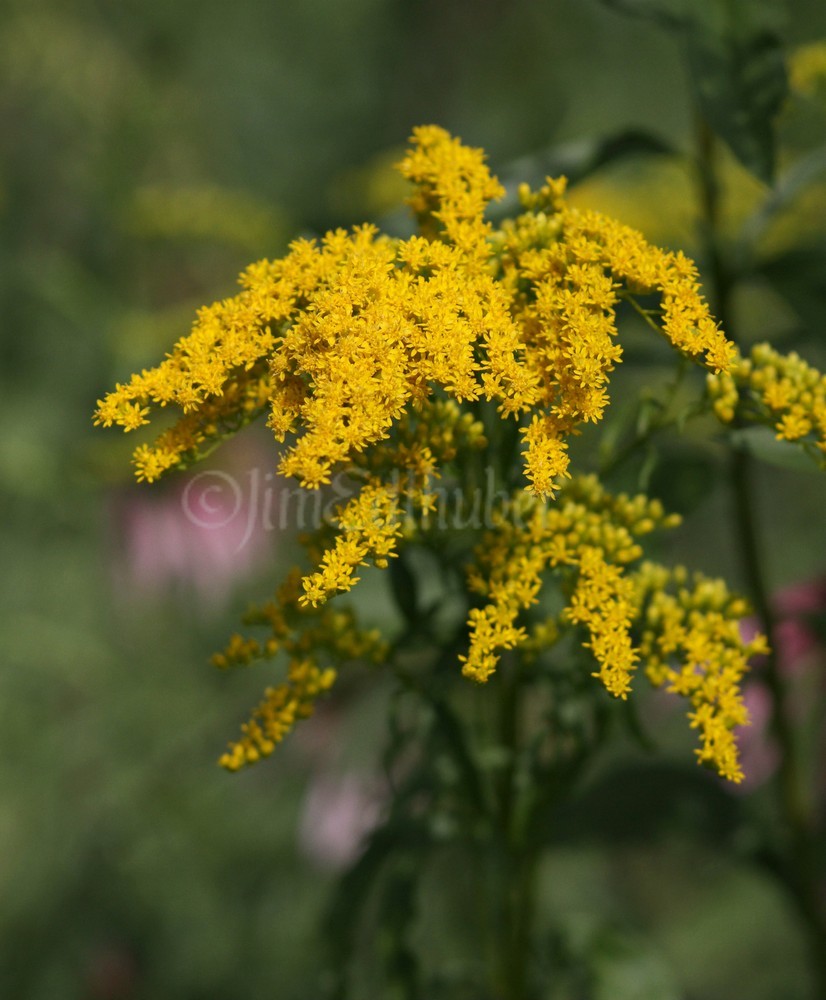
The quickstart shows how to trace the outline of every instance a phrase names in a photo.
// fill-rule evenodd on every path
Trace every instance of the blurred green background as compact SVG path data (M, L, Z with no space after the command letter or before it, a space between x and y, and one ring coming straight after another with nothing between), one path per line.
M234 292L235 275L252 259L280 254L291 237L385 215L402 192L388 169L416 123L438 122L488 152L495 171L520 173L527 157L561 143L574 159L583 142L635 127L683 145L692 118L678 45L649 23L624 19L590 0L305 0L289 2L3 0L0 9L0 474L0 589L0 997L18 1000L225 1000L320 997L318 927L332 879L353 845L311 836L319 807L340 816L345 828L369 797L383 737L385 691L379 683L331 708L268 763L233 777L214 762L264 685L260 675L225 677L207 665L249 600L268 593L285 539L271 532L235 558L234 542L212 547L180 519L181 478L151 488L130 483L128 438L91 428L94 401L116 381L155 361L188 326L197 306ZM650 837L568 843L549 855L544 903L562 929L548 948L562 964L591 963L590 986L570 995L610 998L804 998L808 987L803 948L789 904L767 876L709 838L691 838L680 816ZM779 586L822 573L824 487L815 477L769 468L765 483L786 523L772 522L771 564ZM642 186L646 164L591 180L613 199L607 210L660 221L686 197L685 184L666 172ZM700 471L699 497L680 543L693 565L729 571L722 498L706 487ZM446 967L464 947L456 914L434 904L434 924L420 933ZM788 4L789 43L826 36L826 8L817 0ZM275 463L265 435L252 433L215 462L240 475L253 463ZM781 334L814 328L758 298L748 308ZM631 770L624 788L654 778Z

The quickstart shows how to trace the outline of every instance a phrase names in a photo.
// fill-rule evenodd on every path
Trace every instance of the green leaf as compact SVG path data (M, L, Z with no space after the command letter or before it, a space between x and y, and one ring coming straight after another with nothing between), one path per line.
M772 184L775 164L774 118L780 109L787 92L786 68L778 28L780 5L772 0L601 0L604 5L620 12L648 19L676 33L685 47L697 104L706 121L725 142L744 166L767 184Z
M791 207L796 199L810 187L818 182L826 173L826 144L822 144L792 164L780 177L773 192L746 221L743 225L739 241L746 252L754 247L776 218Z
M754 426L731 431L731 441L734 446L748 452L761 462L778 467L800 472L819 473L823 471L810 453L798 443L778 439L774 430L763 426Z
M614 9L621 13L649 19L666 27L676 29L683 27L685 20L685 5L684 0L602 0L604 6Z
M390 561L389 572L392 592L397 606L403 615L408 625L413 626L419 621L419 597L417 580L414 572L402 551L398 557Z
M773 183L775 165L774 119L787 93L785 62L779 38L776 34L759 26L756 19L750 30L745 13L743 0L733 0L727 6L730 16L709 31L710 25L696 21L688 29L688 60L699 105L705 119L745 167L767 184Z
M526 183L535 188L543 184L546 177L565 175L571 184L579 182L604 166L635 157L673 155L677 151L667 141L653 133L640 129L629 129L603 137L595 137L557 144L513 161L498 174L509 195L494 207L493 215L511 215L517 204L516 192L520 183Z
M652 949L651 944L641 935L636 935L624 928L609 926L602 927L592 940L590 960L594 984L593 997L597 1000L680 1000L681 992L677 984L674 973L663 955Z
M697 509L713 492L720 476L717 459L714 454L689 447L675 446L661 456L660 461L651 478L650 493L661 500L667 510L685 515Z
M418 859L427 849L430 843L426 824L401 814L393 818L373 832L361 857L341 878L332 897L323 928L329 954L330 968L329 995L337 1000L345 1000L349 995L350 966L356 952L361 921L369 899L379 881L386 866L400 866L408 859Z
M421 864L421 860L408 854L397 860L383 887L377 915L378 932L376 942L381 955L387 981L387 996L404 1000L416 1000L420 995L420 973L418 959L410 943L409 938L417 917L417 893Z
M736 832L741 824L740 801L729 793L720 780L688 759L684 765L649 758L635 762L618 763L584 789L569 802L561 804L557 810L551 840L556 844L593 842L610 844L613 848L626 843L651 843L664 833L677 829L700 840L725 848L734 849Z
M787 302L810 331L820 336L823 325L823 318L826 313L826 284L823 279L826 272L826 241L803 246L798 246L763 261L756 267L755 274L769 283Z
M662 417L665 407L663 402L659 399L653 396L645 395L640 401L637 413L636 428L636 437L643 438L647 436L651 430L659 421Z
M642 492L647 492L649 487L650 481L658 462L658 451L650 442L645 450L643 461L637 476L638 489Z

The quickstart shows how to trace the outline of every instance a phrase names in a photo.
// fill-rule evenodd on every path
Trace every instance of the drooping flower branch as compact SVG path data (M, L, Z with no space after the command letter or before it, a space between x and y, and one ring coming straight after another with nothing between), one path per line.
M586 424L601 421L608 403L611 375L624 357L616 320L620 299L646 297L646 316L676 352L708 371L714 408L727 420L749 387L789 439L826 427L823 385L786 358L783 377L757 376L715 323L700 290L695 265L684 256L649 245L639 233L595 212L579 212L566 204L564 179L550 180L538 191L520 190L522 212L496 230L485 218L486 205L503 193L480 150L468 148L438 126L418 128L400 170L411 182L419 235L393 240L370 226L328 233L321 241L297 240L282 259L254 263L242 274L240 294L201 310L194 326L159 366L135 376L99 402L96 421L131 431L149 423L153 407L177 407L179 420L134 453L137 477L151 482L170 469L184 467L266 410L274 437L284 445L278 470L316 491L342 470L360 470L360 489L337 512L333 532L320 533L310 542L311 563L256 620L273 630L264 642L235 638L218 662L221 666L287 650L290 664L287 682L273 689L222 762L233 769L266 755L333 681L335 665L352 656L381 656L381 641L360 632L349 614L326 616L325 601L355 585L364 564L385 568L403 547L432 532L433 483L449 470L458 474L467 454L492 454L478 408L495 409L500 423L518 430L512 463L521 461L523 486L500 499L468 570L468 648L461 660L464 675L483 682L497 669L503 650L535 651L576 629L608 693L626 699L637 669L686 698L702 743L697 755L734 782L741 779L733 730L747 721L739 687L749 656L765 647L762 638L743 643L736 624L747 608L721 584L645 562L638 538L676 523L654 499L609 495L596 479L572 474L569 441ZM530 622L545 587L557 587L566 605L550 627Z

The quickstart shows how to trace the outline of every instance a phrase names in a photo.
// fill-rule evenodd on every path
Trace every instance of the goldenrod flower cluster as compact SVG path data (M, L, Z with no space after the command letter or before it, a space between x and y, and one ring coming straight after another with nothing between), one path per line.
M527 211L496 236L482 216L488 200L502 192L478 150L469 149L437 127L418 128L413 148L400 169L417 187L411 202L420 217L423 235L394 242L368 226L330 233L320 242L298 240L282 260L257 262L241 275L242 293L202 310L193 329L157 368L141 372L98 403L97 422L133 430L149 422L150 406L177 405L184 417L152 445L139 448L134 457L139 478L151 481L168 469L190 461L206 446L258 411L265 397L271 408L270 424L279 442L301 432L283 455L280 470L313 489L330 481L331 472L388 435L405 410L419 406L439 389L457 401L495 400L503 417L524 418L526 475L536 495L549 496L568 465L566 439L580 422L599 420L607 403L607 377L621 358L614 313L618 290L661 293L664 333L678 349L718 372L727 370L731 348L700 297L693 265L683 257L653 248L637 233L595 213L579 213L564 206L562 182L553 182L535 195L524 193Z
M134 454L138 479L153 481L169 469L185 466L265 410L276 440L285 444L278 470L312 491L324 487L338 471L358 471L361 489L337 511L332 532L321 532L312 543L314 567L265 612L274 632L264 645L236 637L217 661L222 666L285 649L291 661L287 683L271 691L223 762L233 769L268 753L334 678L334 665L314 659L319 644L337 659L358 654L343 636L355 622L326 616L325 601L356 584L362 565L385 567L415 532L427 530L434 486L448 464L490 447L478 415L486 408L521 432L524 491L499 505L491 532L470 572L470 588L485 602L471 611L463 673L480 682L491 676L502 650L521 647L528 653L554 641L561 628L582 628L599 676L610 693L623 699L645 654L634 636L641 610L640 585L630 568L643 555L637 538L671 522L654 500L607 496L593 479L570 479L568 441L585 423L600 421L608 404L611 373L622 360L615 313L622 298L656 296L661 333L676 351L726 380L736 355L700 294L696 268L686 257L651 246L635 231L595 212L579 212L566 202L564 179L550 180L539 191L521 190L522 212L495 231L484 215L489 202L503 193L480 150L468 148L438 126L418 127L400 172L414 185L410 200L420 231L408 239L390 239L368 225L293 243L283 259L258 261L242 274L239 294L201 310L193 328L156 368L143 371L99 402L95 421L131 431L149 423L152 407L173 407L179 419ZM528 627L523 616L539 599L545 574L556 573L568 599L562 619ZM728 731L743 715L685 687L704 734L714 725ZM737 775L725 739L708 737L702 754L730 776ZM310 616L295 634L287 629L281 605L293 616ZM712 642L702 669L721 678ZM377 640L351 640L362 654L377 652Z
M637 666L643 664L649 681L689 699L691 725L701 732L700 761L712 763L723 776L735 782L741 780L733 729L748 722L739 687L750 657L767 651L762 635L747 644L742 641L737 623L749 611L744 601L731 595L722 581L695 576L690 583L684 568L666 569L650 562L639 563L643 550L638 539L656 529L675 527L680 518L665 514L659 500L608 494L594 476L571 479L552 507L525 496L515 497L510 508L502 511L493 530L486 535L469 570L470 589L488 602L470 612L470 652L462 658L464 675L483 682L495 670L503 650L523 647L533 653L556 643L572 626L584 626L585 642L599 667L595 674L614 697L627 698ZM568 602L560 615L540 621L532 631L518 623L521 614L538 603L544 574L550 570L558 577Z
M585 625L590 635L588 643L600 668L598 674L613 695L626 697L637 658L629 639L633 589L629 588L620 570L644 554L637 539L658 527L672 527L679 519L665 514L658 500L607 494L594 476L570 479L555 503L549 506L524 494L496 514L493 530L486 534L469 569L469 589L487 599L487 604L470 612L470 652L462 658L464 675L485 682L498 665L500 650L516 648L529 638L525 628L516 624L519 614L537 603L545 569L560 569L572 583L566 615L568 621Z
M766 638L758 634L748 643L743 642L738 622L749 612L743 599L730 594L723 581L708 579L697 573L690 579L682 566L670 570L645 562L637 573L637 601L642 610L642 635L640 653L651 682L688 699L693 709L689 714L691 726L699 730L702 746L696 751L700 761L712 763L724 777L736 782L743 779L732 729L748 722L747 713L740 692L740 684L751 656L767 654Z
M773 425L778 439L813 445L817 453L826 453L826 377L793 352L787 355L781 354L764 342L753 347L748 358L738 355L729 372L708 376L708 392L715 412L722 421L731 423L740 417Z
M270 754L290 731L297 720L312 715L317 697L331 687L336 678L336 666L347 661L366 659L380 662L386 655L387 647L377 631L359 629L351 611L328 608L300 613L298 603L301 592L301 574L296 570L290 574L272 601L251 609L244 618L248 625L266 626L270 633L264 640L233 634L224 652L213 655L213 664L221 669L245 665L264 658L270 659L283 651L288 659L288 677L285 683L267 689L263 700L253 713L251 720L242 726L242 735L222 757L220 763L232 771Z

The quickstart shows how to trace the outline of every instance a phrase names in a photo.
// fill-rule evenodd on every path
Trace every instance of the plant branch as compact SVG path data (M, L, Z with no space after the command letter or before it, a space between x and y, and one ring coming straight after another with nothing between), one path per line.
M779 749L780 758L776 781L777 799L788 833L781 870L783 879L795 902L807 930L816 980L816 1000L826 1000L826 915L818 895L816 830L810 802L807 796L789 699L788 687L778 657L777 619L772 604L764 564L756 501L759 492L754 481L754 459L736 443L730 453L729 474L735 535L739 559L755 610L765 630L770 646L763 672L772 697L771 730ZM721 193L717 168L717 142L706 121L697 118L697 180L701 212L702 232L709 277L710 297L718 319L730 339L738 343L730 304L735 278L734 268L729 267L721 245L720 230Z

